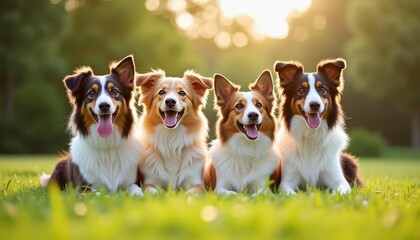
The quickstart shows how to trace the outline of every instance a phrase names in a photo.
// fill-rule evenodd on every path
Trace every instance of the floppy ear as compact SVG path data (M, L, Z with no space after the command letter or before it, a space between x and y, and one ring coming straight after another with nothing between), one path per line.
M202 96L204 96L207 90L213 88L213 79L204 77L197 74L192 71L186 71L184 74L183 78L189 81L190 83L193 87L194 91L195 91Z
M218 74L215 74L214 77L215 92L216 98L216 104L219 106L224 106L224 105L235 92L239 91L239 87L233 84L227 79L222 75Z
M301 63L292 61L285 62L279 61L278 60L275 64L274 68L275 70L278 74L280 81L280 87L284 87L291 82L295 80L298 73L302 73L303 71L303 66Z
M270 102L274 101L275 99L273 92L273 82L271 74L269 70L264 70L260 75L256 81L251 85L250 86L250 90L259 92Z
M342 73L343 71L346 67L346 62L343 58L339 58L332 60L330 59L319 62L317 66L317 70L318 72L322 72L326 75L328 79L334 86L338 87L340 84L342 80Z
M75 71L75 74L71 75L65 77L63 81L66 88L72 93L76 92L82 85L81 83L85 80L84 79L88 77L93 75L93 72L91 68L89 67L83 67Z
M126 87L130 88L134 88L135 65L132 55L130 55L121 60L114 68L111 64L111 73L115 73L118 75L120 82L122 82Z
M153 71L148 73L142 74L137 74L136 77L136 86L138 86L140 87L142 92L145 92L151 89L155 84L158 79L165 77L165 72L161 70L156 70L158 71Z

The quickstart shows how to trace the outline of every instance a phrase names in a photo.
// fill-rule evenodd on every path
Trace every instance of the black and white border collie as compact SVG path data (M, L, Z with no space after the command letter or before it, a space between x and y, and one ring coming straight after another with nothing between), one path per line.
M120 188L128 190L133 195L143 195L141 188L136 184L137 178L137 167L143 148L135 129L137 115L133 103L135 68L133 57L128 56L119 62L110 65L110 71L108 75L95 76L91 68L85 67L76 70L75 74L65 77L64 84L67 89L67 94L73 110L69 123L69 128L73 133L69 153L62 156L51 175L41 175L41 185L48 186L53 180L61 190L71 185L78 188L87 187L96 190L103 186L107 191L114 193Z
M211 160L206 165L204 176L204 180L207 188L215 188L216 192L221 195L235 195L239 192L248 192L254 195L266 192L266 181L274 172L279 161L279 154L275 145L274 139L277 128L277 123L273 113L275 98L273 91L273 81L269 70L264 70L254 83L249 86L249 91L241 92L238 87L223 76L219 74L214 75L215 83L215 103L219 113L219 118L217 124L217 139L213 141L209 151Z
M317 187L330 189L341 194L349 193L354 185L362 185L358 172L357 160L352 156L342 152L348 146L348 137L344 130L344 122L342 108L340 104L341 93L343 88L343 80L342 73L346 66L346 60L340 58L333 60L323 60L317 66L317 72L307 74L303 70L303 65L297 62L283 62L279 61L275 63L275 70L279 75L282 100L280 111L280 118L282 125L277 137L278 147L282 155L282 177L280 187L286 194L296 194L296 190L311 185Z

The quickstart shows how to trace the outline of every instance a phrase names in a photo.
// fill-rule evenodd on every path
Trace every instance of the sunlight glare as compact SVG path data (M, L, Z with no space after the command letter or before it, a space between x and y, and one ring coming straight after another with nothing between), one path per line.
M187 4L186 0L169 0L166 6L169 11L176 12L182 11L186 9L187 8Z
M219 5L222 12L226 17L233 18L245 15L250 17L255 21L254 30L266 36L273 38L283 38L287 37L289 29L288 24L286 19L295 11L301 12L307 10L311 4L311 0L262 0L258 1L252 0L219 0Z

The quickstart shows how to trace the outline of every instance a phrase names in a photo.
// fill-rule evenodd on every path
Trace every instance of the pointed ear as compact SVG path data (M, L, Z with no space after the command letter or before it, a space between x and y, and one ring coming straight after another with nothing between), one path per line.
M118 75L120 82L122 82L125 86L130 88L134 88L135 65L132 55L129 55L116 64L112 64L111 67L111 73L115 73Z
M219 106L224 106L224 105L235 92L239 91L239 87L233 84L227 79L222 75L218 74L214 74L214 83L216 99L216 104Z
M274 99L273 88L273 82L271 74L269 70L264 70L260 75L256 81L251 85L250 86L250 90L259 92L270 102L272 102L275 98Z
M165 72L161 70L156 70L158 71L153 71L148 73L142 74L137 74L136 77L136 86L138 86L140 87L142 92L145 92L151 89L156 83L156 81L160 79L165 77Z
M296 79L297 74L302 73L303 71L303 66L301 63L297 62L289 61L287 62L277 61L274 66L275 71L277 72L280 80L280 87L284 87L288 84Z
M213 79L204 77L199 75L192 71L186 71L184 74L183 78L190 82L190 83L195 91L202 96L204 96L207 90L213 88Z
M84 80L86 78L93 75L93 72L91 68L89 67L84 67L75 71L75 74L67 76L63 80L65 87L73 93L77 91L82 85L82 83Z
M343 58L338 58L333 60L330 59L319 62L317 66L317 71L319 72L323 72L326 76L330 82L332 82L334 86L338 87L340 84L342 80L342 73L343 71L346 67L346 62Z

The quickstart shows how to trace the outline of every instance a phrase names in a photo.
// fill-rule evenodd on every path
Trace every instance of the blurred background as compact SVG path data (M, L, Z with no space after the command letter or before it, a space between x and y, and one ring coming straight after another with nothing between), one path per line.
M144 1L114 0L15 0L0 2L0 153L57 153L66 148L71 135L67 130L67 121L71 110L66 96L62 79L76 68L85 65L91 66L96 75L109 73L108 64L129 54L134 54L137 72L143 73L158 68L165 70L168 76L181 76L186 69L193 69L205 76L211 77L215 73L220 73L241 86L243 90L266 68L277 78L272 66L276 60L297 60L303 63L306 71L315 71L316 63L325 58L344 57L349 65L344 73L345 87L342 103L347 117L347 129L352 139L350 149L353 153L363 155L380 155L389 147L420 148L420 39L420 0L183 0L148 0ZM214 127L216 113L213 109L213 91L211 91L205 113L210 123L210 139L214 139Z

